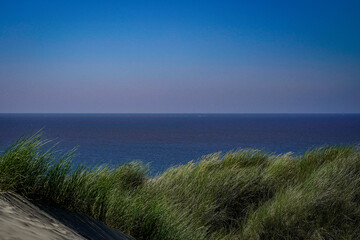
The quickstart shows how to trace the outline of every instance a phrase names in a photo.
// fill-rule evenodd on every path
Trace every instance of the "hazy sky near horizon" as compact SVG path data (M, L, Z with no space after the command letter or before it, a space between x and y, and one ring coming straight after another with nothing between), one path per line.
M185 113L326 113L360 113L360 1L158 1L10 1L0 0L0 113L170 113L178 112Z

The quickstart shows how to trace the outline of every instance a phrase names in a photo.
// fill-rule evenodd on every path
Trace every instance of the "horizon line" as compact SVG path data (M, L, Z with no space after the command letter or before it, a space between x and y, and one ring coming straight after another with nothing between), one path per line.
M193 112L188 113L184 112L168 112L170 113L162 112L158 112L148 113L144 112L134 113L131 112L127 113L117 112L119 113L113 112L104 113L100 112L48 112L50 113L44 112L21 112L9 113L3 112L5 113L0 113L1 114L80 114L78 115L83 114L83 115L88 114L88 115L93 114L99 114L97 115L103 114L116 115L114 114L123 115L146 115L144 114L153 115L173 115L171 114L177 115L181 114L186 115L195 115L199 114L212 115L222 114L225 115L229 115L233 114L234 115L247 114L247 115L251 114L258 115L263 114L261 115L270 114L284 114L289 115L291 114L296 115L315 114L339 114L337 115L346 114L360 114L360 112L342 112L344 113L338 112L244 112L240 113L232 112L207 112L209 113L197 112L199 113Z

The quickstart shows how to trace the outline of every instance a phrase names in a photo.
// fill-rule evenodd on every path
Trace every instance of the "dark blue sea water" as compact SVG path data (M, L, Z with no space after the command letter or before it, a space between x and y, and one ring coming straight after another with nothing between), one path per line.
M0 151L4 151L6 147L22 135L44 128L45 136L49 138L58 138L60 149L69 150L78 145L76 161L92 165L96 165L106 163L116 165L133 160L141 160L150 164L151 169L155 172L161 171L171 166L186 163L191 160L196 160L203 155L220 151L227 151L240 148L258 148L269 152L282 153L290 151L296 154L304 152L309 148L330 144L360 144L360 114L347 114L343 115L329 114L219 114L0 114Z

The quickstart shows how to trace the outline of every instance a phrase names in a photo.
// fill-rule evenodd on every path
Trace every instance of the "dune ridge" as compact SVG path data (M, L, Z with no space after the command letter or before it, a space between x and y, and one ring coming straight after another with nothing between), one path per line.
M171 168L156 177L148 175L147 167L138 162L121 165L116 167L104 166L93 168L78 166L72 162L73 152L60 153L52 148L43 146L49 142L38 135L22 138L11 146L0 158L0 189L14 192L47 206L59 207L82 215L75 222L82 222L82 216L87 215L104 223L109 226L137 239L205 240L215 239L358 239L360 233L360 149L356 146L328 146L312 149L300 155L286 154L276 155L253 149L244 149L223 154L217 153L205 156L200 160ZM63 218L50 208L47 213ZM70 226L75 223L62 221L65 225Z

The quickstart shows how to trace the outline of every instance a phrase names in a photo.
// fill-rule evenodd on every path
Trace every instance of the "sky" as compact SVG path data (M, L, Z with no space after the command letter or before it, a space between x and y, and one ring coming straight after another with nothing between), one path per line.
M360 1L224 1L185 1L103 1L16 1L0 0L0 113L360 113Z

